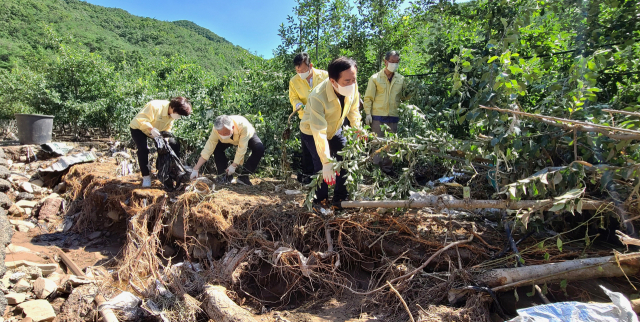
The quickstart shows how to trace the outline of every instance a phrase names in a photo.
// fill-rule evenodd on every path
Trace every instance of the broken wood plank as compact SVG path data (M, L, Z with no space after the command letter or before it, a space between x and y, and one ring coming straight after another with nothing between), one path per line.
M75 263L75 262L62 251L59 252L60 257L67 267L76 275L84 278L88 278L84 273ZM116 316L112 310L108 308L100 308L99 311L105 322L119 322ZM99 308L106 301L102 294L98 294L94 299Z
M225 287L217 285L207 285L205 288L205 298L202 305L209 318L218 322L258 322L251 313L239 306L227 296Z
M570 281L579 280L586 280L604 277L616 277L634 275L640 271L640 252L635 253L621 254L604 257L573 260L562 262L512 268L496 269L485 272L479 275L478 281L491 287L494 292L510 290L517 287L553 282L564 280Z

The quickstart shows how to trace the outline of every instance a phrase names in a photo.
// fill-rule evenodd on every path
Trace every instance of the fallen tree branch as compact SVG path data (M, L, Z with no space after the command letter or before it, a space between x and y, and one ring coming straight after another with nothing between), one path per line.
M625 234L618 230L616 230L616 234L620 241L625 245L631 245L640 246L640 240L635 238L633 238Z
M443 199L442 196L427 196L419 200L399 200L377 201L343 201L340 205L344 208L421 208L430 207L434 208L439 207L451 209L468 209L466 210L491 208L500 209L509 209L514 210L531 208L545 210L553 206L554 199L513 201L505 200L469 200ZM582 199L583 209L588 210L597 210L604 206L607 206L611 202Z
M412 322L416 322L415 321L410 310L408 306L398 291L387 281L386 283L400 300L408 314Z
M204 290L205 298L202 305L209 318L218 322L258 322L251 313L239 306L226 295L226 288L218 285L207 285Z
M616 113L623 114L631 116L640 117L640 113L636 112L632 112L620 110L606 109L602 109L603 112L612 113Z
M515 114L538 119L547 124L564 128L563 129L587 132L593 132L600 133L608 137L619 140L640 140L640 131L600 125L582 121L572 120L548 116L528 113L519 111L483 106L481 104L480 108L497 111L503 113ZM627 133L626 134L614 133L617 132Z
M521 267L516 268L496 269L483 273L478 277L478 281L491 287L494 292L505 291L518 287L564 280L570 281L575 280L584 280L605 277L618 277L626 275L634 275L640 271L640 253L636 253L638 252L613 256L573 260L563 262Z

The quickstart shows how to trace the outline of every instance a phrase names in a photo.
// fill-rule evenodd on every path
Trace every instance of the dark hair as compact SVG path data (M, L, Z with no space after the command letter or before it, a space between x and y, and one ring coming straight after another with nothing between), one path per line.
M329 78L333 79L337 81L340 77L340 73L353 67L357 69L357 65L356 61L352 59L347 57L342 56L335 59L329 64L327 69Z
M388 51L385 55L385 60L387 60L388 61L391 57L396 56L399 58L400 58L400 55L397 51L393 50L392 51Z
M308 66L310 66L310 59L308 53L304 52L298 54L294 57L293 62L294 66L299 66L303 63L304 63Z
M169 106L173 109L174 113L176 113L183 116L188 116L192 113L192 109L191 104L186 97L176 97L170 100Z

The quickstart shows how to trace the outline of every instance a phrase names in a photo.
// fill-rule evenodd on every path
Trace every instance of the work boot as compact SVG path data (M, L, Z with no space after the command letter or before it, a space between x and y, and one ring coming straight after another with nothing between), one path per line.
M143 188L147 188L151 186L151 180L150 176L143 176L142 185Z
M217 183L222 184L227 184L231 183L232 179L233 179L232 176L230 176L226 174L222 174L217 176Z
M306 185L310 184L312 181L312 180L311 176L305 174L301 174L301 173L297 175L297 179L301 184Z
M252 186L252 184L247 175L242 175L244 176L238 176L237 179L237 183L239 183L248 186Z

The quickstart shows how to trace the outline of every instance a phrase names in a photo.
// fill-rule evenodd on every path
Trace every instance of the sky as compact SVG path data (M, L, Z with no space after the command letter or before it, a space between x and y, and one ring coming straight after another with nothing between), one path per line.
M148 17L166 21L189 20L212 31L227 40L267 59L273 57L273 51L281 42L278 32L280 24L286 22L287 16L293 14L292 9L295 4L295 0L229 0L223 1L185 0L85 0L90 3L102 6L123 9L136 16Z

